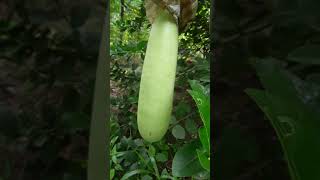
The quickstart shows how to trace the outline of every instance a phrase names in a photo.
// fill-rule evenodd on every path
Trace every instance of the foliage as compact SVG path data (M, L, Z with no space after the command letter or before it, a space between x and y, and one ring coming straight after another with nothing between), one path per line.
M270 60L255 63L256 69L263 84L266 89L265 91L257 90L247 90L248 94L252 97L270 120L277 133L279 139L281 143L287 161L291 176L293 180L304 179L319 179L320 175L316 167L319 166L318 153L320 150L320 145L318 140L320 124L319 121L319 93L320 84L301 80L289 72L280 67L279 64L269 59Z
M172 168L173 174L178 177L184 177L203 172L204 169L210 172L210 103L209 98L210 100L208 89L205 90L197 81L188 81L193 89L188 91L193 98L196 103L199 110L200 116L204 127L201 127L198 131L198 135L202 146L202 148L196 140L186 145L177 151L173 160Z
M112 16L111 21L110 47L112 61L111 62L111 117L112 129L111 133L112 145L110 150L112 159L110 163L112 168L111 175L114 179L180 179L174 175L172 170L174 156L180 147L186 146L192 142L198 141L199 150L203 150L199 140L198 129L202 123L199 114L193 109L197 108L191 97L186 90L189 89L188 82L191 79L196 80L198 86L202 85L204 89L209 89L209 73L208 48L206 42L209 36L208 33L208 2L201 2L198 11L196 19L190 26L190 30L180 35L179 55L175 88L175 92L173 112L168 132L160 142L150 144L142 140L137 129L136 115L139 85L141 70L146 48L150 28L150 24L145 17L145 11L142 0L135 0L129 1L125 0L122 5L120 1L111 1ZM200 178L208 177L208 173L204 173L205 171L199 162L197 152L193 149L194 154L198 163L201 173L189 174L189 177ZM195 37L200 39L195 43ZM121 13L121 5L123 8L123 13Z
M216 151L216 161L220 160L222 165L215 168L219 173L217 179L289 179L289 171L294 179L297 175L303 177L307 171L311 174L314 172L306 163L309 157L309 164L313 167L317 166L310 161L314 150L318 146L311 136L315 130L305 131L313 123L315 129L319 127L314 116L317 110L314 106L318 100L316 90L319 71L318 47L319 43L319 14L315 9L319 2L308 0L304 2L283 0L275 1L244 1L218 0L215 2L214 45L215 60L215 95L217 100L215 104L217 117L214 119L220 119L215 127L221 131L215 135ZM247 88L250 94L265 113L267 119L243 91ZM303 130L304 138L309 139L304 148L298 144ZM251 59L258 59L252 67ZM261 85L265 87L264 91L251 89L261 89ZM316 173L314 177L306 177L306 179L318 178ZM314 147L307 150L307 144ZM308 94L303 99L301 94ZM301 152L307 157L302 158ZM237 151L236 155L231 151ZM245 151L250 149L250 153Z

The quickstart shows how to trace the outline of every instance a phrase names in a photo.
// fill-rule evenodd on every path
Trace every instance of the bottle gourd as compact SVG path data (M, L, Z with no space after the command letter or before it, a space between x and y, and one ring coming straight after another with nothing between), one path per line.
M168 128L171 116L173 99L175 77L176 72L178 49L178 25L172 15L166 10L161 10L155 19L152 25L148 41L146 53L142 70L139 95L137 118L138 128L141 135L146 141L153 142L161 140Z

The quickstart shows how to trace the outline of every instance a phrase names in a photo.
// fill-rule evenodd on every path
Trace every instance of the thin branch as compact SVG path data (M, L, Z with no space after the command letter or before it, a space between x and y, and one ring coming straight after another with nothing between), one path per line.
M184 117L180 119L175 123L169 126L169 129L173 128L174 126L178 124L182 121L188 118L194 114L195 114L195 112L191 112L193 113L190 113Z

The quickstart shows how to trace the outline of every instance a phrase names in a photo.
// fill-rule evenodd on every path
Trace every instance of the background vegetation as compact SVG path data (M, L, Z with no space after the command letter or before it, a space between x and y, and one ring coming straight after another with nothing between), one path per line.
M196 93L203 93L203 100L209 101L209 87L210 83L209 64L209 13L210 1L199 1L199 6L196 18L190 25L187 31L180 35L178 66L176 80L173 112L169 129L164 139L159 142L151 144L144 141L139 134L137 127L137 122L136 118L138 94L141 71L149 33L151 25L147 20L145 13L144 5L142 0L123 0L119 1L113 0L110 5L111 9L111 32L110 36L111 58L111 78L110 82L111 86L111 165L111 176L115 179L181 179L180 176L193 177L199 179L208 179L209 173L206 169L202 167L198 160L196 148L199 148L198 128L203 127L203 123L200 117L198 109L194 100L187 90L193 89ZM179 152L180 156L190 158L174 159L175 155L183 146L185 149ZM195 80L190 82L192 86L191 87L188 80ZM205 112L209 115L209 109Z
M320 167L317 153L320 147L318 142L319 116L319 51L319 2L315 0L273 0L216 0L214 6L213 32L211 46L214 57L212 71L209 73L209 1L199 0L199 7L196 19L185 33L180 36L178 68L175 93L174 110L169 131L163 141L153 144L146 143L139 136L136 124L136 113L139 79L150 26L145 17L142 1L134 0L111 0L111 15L111 95L112 115L110 120L112 129L110 162L112 179L153 179L157 177L176 179L181 179L173 168L174 157L181 148L195 147L194 140L199 140L197 129L203 126L196 104L188 90L194 89L189 82L199 85L207 94L209 86L209 74L214 78L213 87L214 92L212 117L215 130L213 131L214 159L218 164L213 168L216 179L246 180L255 179L264 180L297 178L297 175L308 180L319 177L314 167ZM5 0L0 3L0 179L6 180L17 179L81 180L85 178L88 145L87 141L97 54L105 5L106 1L69 1L17 0L13 1ZM199 179L208 178L208 172L199 163L190 174ZM287 157L290 163L288 170Z

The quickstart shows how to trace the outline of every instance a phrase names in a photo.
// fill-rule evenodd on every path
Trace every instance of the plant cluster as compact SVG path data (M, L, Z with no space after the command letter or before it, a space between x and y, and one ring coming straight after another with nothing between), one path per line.
M150 143L142 139L138 131L137 122L137 110L139 86L143 61L145 54L150 26L145 16L145 10L143 6L143 1L134 1L112 1L111 4L113 8L111 23L111 80L111 138L112 145L110 150L111 178L116 179L178 179L190 177L197 179L208 179L209 175L209 142L208 144L209 137L207 132L209 120L209 87L210 83L209 72L209 50L207 42L209 38L209 2L200 2L195 21L191 23L187 31L183 33L179 36L179 53L175 89L173 111L168 131L162 140L154 143ZM121 13L121 7L124 7L124 13ZM130 31L133 26L135 31ZM201 133L197 132L201 127Z

